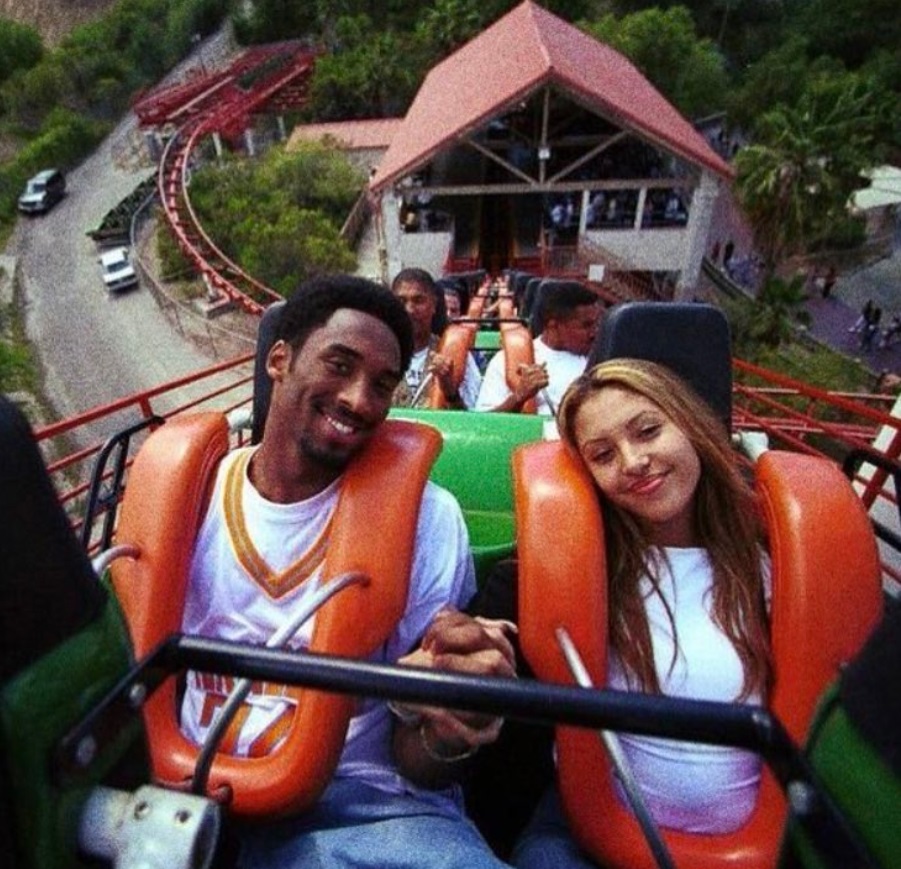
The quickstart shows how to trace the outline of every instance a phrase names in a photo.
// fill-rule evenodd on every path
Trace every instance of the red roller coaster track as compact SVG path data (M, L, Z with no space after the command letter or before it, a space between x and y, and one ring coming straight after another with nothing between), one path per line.
M180 247L210 288L252 314L259 314L271 303L281 298L276 292L249 274L217 247L204 230L191 204L187 189L192 154L203 139L214 134L231 142L249 128L252 115L274 110L281 111L304 104L317 52L297 42L282 42L245 51L228 69L197 77L187 82L149 93L135 104L134 109L142 128L175 129L168 141L159 164L158 188L165 215Z

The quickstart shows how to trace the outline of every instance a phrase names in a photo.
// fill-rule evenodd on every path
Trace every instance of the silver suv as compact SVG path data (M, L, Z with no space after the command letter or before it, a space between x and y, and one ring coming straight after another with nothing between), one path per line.
M49 169L38 173L27 182L25 190L18 199L18 211L28 214L45 213L62 199L66 191L66 182L63 173L56 169Z

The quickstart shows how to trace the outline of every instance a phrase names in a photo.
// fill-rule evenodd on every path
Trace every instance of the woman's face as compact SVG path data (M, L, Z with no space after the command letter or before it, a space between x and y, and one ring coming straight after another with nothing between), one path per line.
M574 423L574 433L578 451L603 495L616 506L642 520L649 528L654 543L663 546L690 546L696 543L693 519L693 505L701 468L699 457L689 439L657 405L642 395L612 384L589 397L577 412Z

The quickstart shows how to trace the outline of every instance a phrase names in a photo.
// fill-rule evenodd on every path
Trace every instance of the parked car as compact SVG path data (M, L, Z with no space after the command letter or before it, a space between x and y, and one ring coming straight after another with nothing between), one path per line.
M138 282L138 277L130 261L128 247L117 247L102 253L99 259L101 264L103 281L108 291L113 292L136 286Z
M44 213L48 211L64 197L66 190L66 182L63 173L56 169L48 169L40 172L28 180L24 191L18 199L18 210L27 214Z

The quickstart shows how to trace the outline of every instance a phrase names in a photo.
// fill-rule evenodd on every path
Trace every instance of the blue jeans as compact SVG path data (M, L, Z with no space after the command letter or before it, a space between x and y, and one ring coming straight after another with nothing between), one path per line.
M532 818L515 845L510 861L516 869L596 869L596 865L581 851L570 832L556 787L552 786L544 794L538 804Z
M434 804L413 794L393 795L349 779L335 779L316 805L303 815L256 826L243 831L239 867L243 869L335 869L339 867L370 867L376 869L504 869L507 865L496 858L474 825L459 810Z

